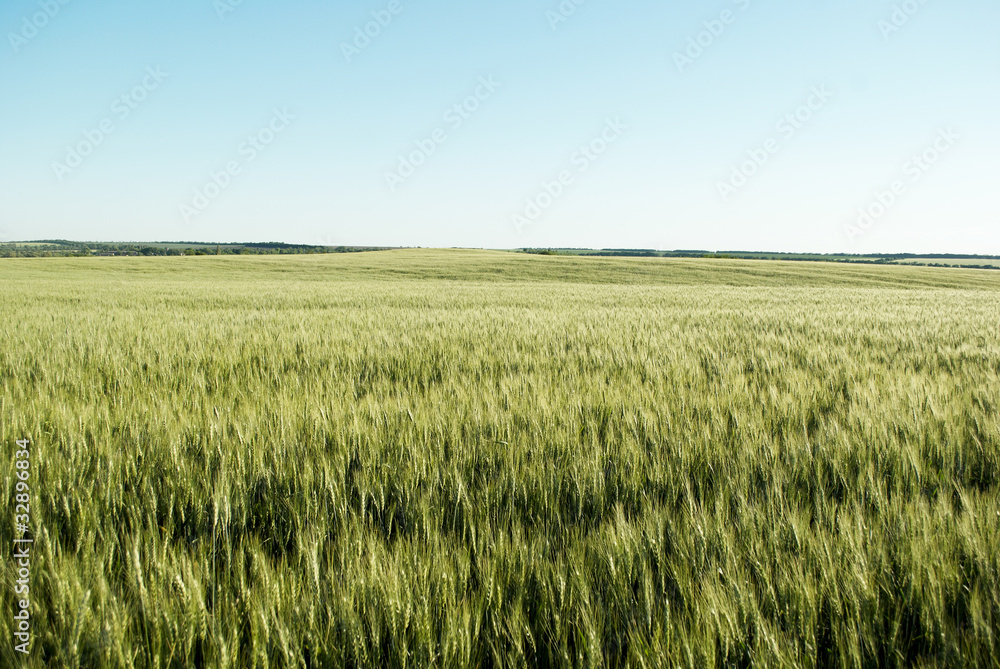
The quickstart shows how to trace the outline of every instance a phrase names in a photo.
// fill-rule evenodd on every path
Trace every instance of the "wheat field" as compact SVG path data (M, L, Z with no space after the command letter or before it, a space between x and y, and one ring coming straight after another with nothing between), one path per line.
M14 440L31 439L32 651L27 660L4 643L3 666L116 667L803 667L1000 666L1000 273L973 270L756 261L547 257L496 252L411 250L334 256L16 259L0 261L0 429L10 465L0 480L10 511L0 526L4 546L13 545ZM5 639L13 638L15 564L7 548L1 601Z

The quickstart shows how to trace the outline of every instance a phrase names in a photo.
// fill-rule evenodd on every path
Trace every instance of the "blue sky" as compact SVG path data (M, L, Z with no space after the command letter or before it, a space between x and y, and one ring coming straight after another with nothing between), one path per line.
M357 2L286 0L179 0L169 3L63 0L4 0L0 7L0 241L45 238L92 240L274 240L303 243L489 247L552 246L728 250L965 252L1000 254L1000 124L1000 3L990 0L722 0L694 3L635 0L537 1L381 0Z

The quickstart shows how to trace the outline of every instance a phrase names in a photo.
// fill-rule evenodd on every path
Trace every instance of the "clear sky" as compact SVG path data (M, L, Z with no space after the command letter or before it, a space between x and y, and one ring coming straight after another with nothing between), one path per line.
M168 3L109 0L2 0L0 15L0 239L282 241L299 243L493 247L550 246L729 250L962 252L1000 254L1000 4L994 0L721 0L702 2L638 0L174 0Z

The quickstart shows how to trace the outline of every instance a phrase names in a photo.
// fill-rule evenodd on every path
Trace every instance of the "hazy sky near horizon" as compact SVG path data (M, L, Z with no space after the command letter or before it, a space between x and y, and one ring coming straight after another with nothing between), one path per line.
M272 241L357 245L509 247L536 246L733 250L1000 253L1000 4L993 0L719 0L691 3L644 0L382 0L347 2L310 0L190 0L156 3L115 0L4 0L0 9L0 239Z

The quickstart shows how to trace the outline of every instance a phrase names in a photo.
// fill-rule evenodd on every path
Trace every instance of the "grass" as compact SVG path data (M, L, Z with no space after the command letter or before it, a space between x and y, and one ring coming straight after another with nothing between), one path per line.
M440 667L1000 666L1000 378L1000 273L976 270L747 261L549 257L487 252L391 251L373 255L259 257L11 259L0 263L0 431L13 467L14 439L32 438L33 652L26 662L3 645L4 666ZM13 612L13 558L6 556L0 607ZM13 475L0 480L13 510ZM0 540L10 547L14 528L4 520ZM0 624L12 639L11 615Z

